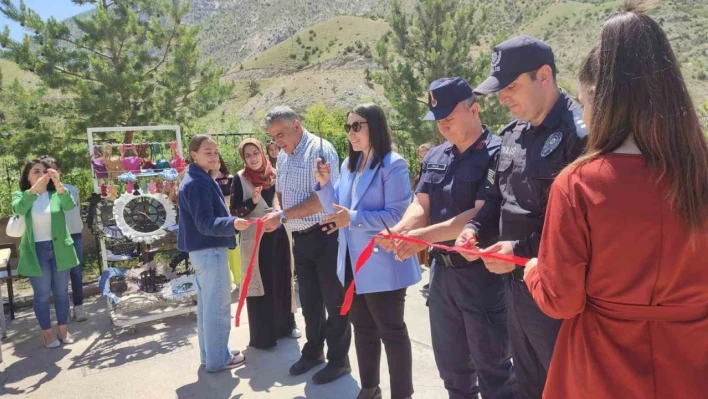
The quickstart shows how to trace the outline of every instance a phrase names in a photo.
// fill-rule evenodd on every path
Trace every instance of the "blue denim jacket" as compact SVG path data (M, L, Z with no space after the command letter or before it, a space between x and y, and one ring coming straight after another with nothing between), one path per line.
M236 231L233 225L236 218L231 216L226 206L224 197L219 186L210 175L194 164L190 164L179 188L179 214L178 249L185 252L190 252L212 248L227 248L232 249L236 247Z

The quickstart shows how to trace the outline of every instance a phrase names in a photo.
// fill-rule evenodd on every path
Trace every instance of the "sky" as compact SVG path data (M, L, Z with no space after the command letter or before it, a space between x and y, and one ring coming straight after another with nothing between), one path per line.
M43 20L46 20L50 17L54 17L58 20L63 20L85 11L91 10L94 6L89 4L81 6L76 5L70 0L24 0L26 6L38 13ZM13 21L8 20L4 14L0 13L0 29L4 29L5 24L9 26L11 38L15 40L19 40L23 38L25 31L21 26ZM13 0L13 3L19 6L20 0Z

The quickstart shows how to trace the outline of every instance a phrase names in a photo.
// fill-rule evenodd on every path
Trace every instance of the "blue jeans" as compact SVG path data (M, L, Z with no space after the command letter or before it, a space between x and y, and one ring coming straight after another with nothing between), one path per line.
M190 260L195 270L198 293L197 317L198 329L198 339L200 350L200 361L205 365L208 372L218 371L230 361L232 357L228 344L231 327L230 311L231 307L231 294L227 248L215 248L189 252Z
M37 319L42 330L51 329L50 308L50 295L54 293L56 317L58 325L66 325L69 317L69 297L68 292L69 270L58 271L52 241L36 242L36 251L42 274L38 277L28 277L33 288L34 312Z
M74 241L74 245L80 264L70 269L70 276L73 298L73 306L81 306L83 303L83 278L82 274L83 256L83 251L82 234L80 233L70 235Z

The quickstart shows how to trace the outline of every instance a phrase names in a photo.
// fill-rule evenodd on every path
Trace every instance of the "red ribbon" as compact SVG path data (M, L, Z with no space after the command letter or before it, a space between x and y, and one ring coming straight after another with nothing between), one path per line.
M247 222L252 223L256 223L256 239L244 280L243 287L241 287L241 291L235 318L235 326L240 327L240 315L245 302L248 289L251 280L255 259L258 252L262 235L261 233L263 228L264 221L261 217L260 219L250 220Z
M371 256L374 248L376 238L390 239L397 240L439 249L449 252L454 252L478 256L484 258L494 259L515 264L523 267L531 260L525 258L512 255L506 255L495 253L482 253L480 249L474 247L460 246L452 246L454 247L431 243L413 238L396 235L379 234L371 238L369 243L359 256L357 260L354 272L355 276ZM341 308L340 315L345 316L350 309L352 304L355 287L355 280L352 281L346 293L344 301Z

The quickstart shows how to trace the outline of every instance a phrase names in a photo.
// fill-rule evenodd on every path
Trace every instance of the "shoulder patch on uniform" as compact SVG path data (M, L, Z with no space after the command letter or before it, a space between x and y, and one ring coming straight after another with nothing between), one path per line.
M545 158L549 155L559 146L562 141L563 137L563 133L557 131L553 133L549 136L545 142L541 151L541 156Z
M427 163L426 168L426 170L443 171L445 171L447 167L447 165L446 164L434 163Z
M572 111L573 115L573 119L576 135L580 138L585 138L588 134L588 129L586 125L583 120L583 107L577 107Z

